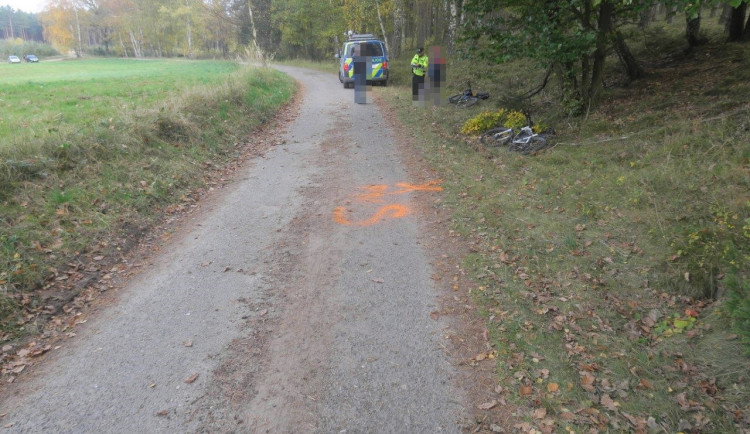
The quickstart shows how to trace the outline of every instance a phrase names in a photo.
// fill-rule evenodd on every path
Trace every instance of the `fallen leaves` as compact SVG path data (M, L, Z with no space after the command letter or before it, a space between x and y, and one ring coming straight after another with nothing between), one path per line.
M483 410L488 410L493 408L498 405L498 401L494 399L490 401L479 405L478 404L478 409Z
M580 384L582 388L588 392L594 392L595 390L594 384L595 380L594 376L588 372L584 371L580 371Z
M618 412L617 411L618 404L607 394L602 394L601 398L600 399L600 404L605 408L610 411L614 412Z
M192 374L186 378L185 377L184 383L189 384L191 384L196 381L199 376L199 374L198 373L194 373Z

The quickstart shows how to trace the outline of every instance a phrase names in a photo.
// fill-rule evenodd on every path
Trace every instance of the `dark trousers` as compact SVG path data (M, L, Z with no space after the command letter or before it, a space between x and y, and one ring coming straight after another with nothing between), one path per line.
M424 80L425 82L424 76L419 76L415 74L413 74L412 79L412 97L413 101L418 99L419 91L420 88L424 89Z

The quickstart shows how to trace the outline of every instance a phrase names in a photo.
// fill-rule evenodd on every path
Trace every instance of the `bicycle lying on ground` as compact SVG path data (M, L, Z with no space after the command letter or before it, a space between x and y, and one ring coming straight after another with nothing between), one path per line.
M452 96L448 98L449 103L454 104L458 107L468 108L474 105L482 99L489 99L489 92L478 92L474 95L469 82L468 88L461 93Z
M542 150L548 146L548 136L552 134L548 132L542 133L534 133L530 126L522 127L518 133L515 133L513 129L507 127L501 126L489 130L482 134L480 140L483 145L496 147L508 145L508 150L511 151L519 152L525 155Z

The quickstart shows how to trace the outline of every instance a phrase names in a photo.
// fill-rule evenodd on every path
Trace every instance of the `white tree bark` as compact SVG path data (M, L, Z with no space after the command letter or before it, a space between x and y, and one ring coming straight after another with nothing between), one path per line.
M127 47L126 47L122 38L122 35L119 31L118 33L119 39L121 46L123 50L123 54L125 58L126 58L130 57L128 55Z
M377 14L379 23L384 40L385 47L387 53L390 53L390 50L388 41L388 37L386 33L381 13L380 6L380 2L376 1Z
M455 39L456 32L458 24L458 0L448 0L448 9L449 13L448 28L448 43L450 50L453 47Z
M81 57L82 55L82 47L81 30L78 10L78 6L74 7L77 35L77 42L76 57Z

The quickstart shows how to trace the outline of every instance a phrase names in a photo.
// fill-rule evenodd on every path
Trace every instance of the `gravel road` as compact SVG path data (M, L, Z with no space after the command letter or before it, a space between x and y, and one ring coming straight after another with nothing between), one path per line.
M375 104L354 104L353 91L340 85L334 75L288 67L279 67L299 80L305 90L299 113L282 134L284 142L248 164L225 191L210 200L196 221L189 223L120 293L117 302L94 315L60 348L0 402L6 432L100 433L105 432L409 432L458 432L466 415L464 394L456 384L457 373L442 348L443 320L429 317L438 306L428 254L420 243L419 197L440 188L435 180L412 179L400 161L394 136Z

